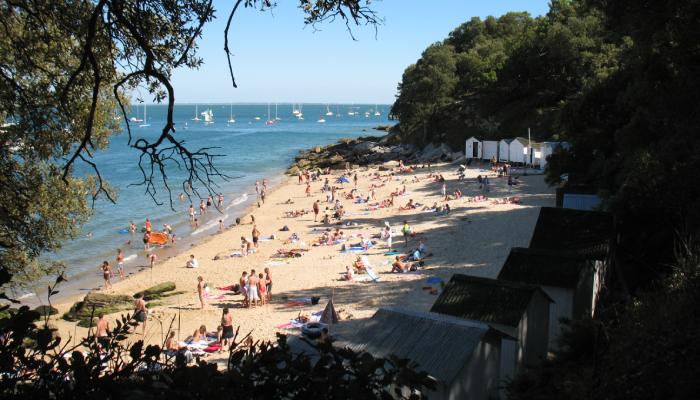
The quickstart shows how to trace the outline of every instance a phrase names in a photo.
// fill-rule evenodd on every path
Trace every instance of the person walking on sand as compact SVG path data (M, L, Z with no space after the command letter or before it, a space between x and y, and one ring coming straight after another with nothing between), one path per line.
M263 189L260 194L260 199L262 200L263 206L265 203L266 193L266 189L264 186ZM258 205L259 207L259 202Z
M233 317L229 312L229 308L224 308L222 316L221 325L223 329L221 336L221 347L218 353L223 353L223 346L228 345L230 349L234 336L232 321Z
M313 203L313 210L315 217L315 218L314 222L318 222L318 216L320 209L320 200L315 200L317 201Z
M270 303L272 302L272 275L269 269L270 268L265 268L264 271L266 275L265 279L266 281L266 290L267 302Z
M306 192L307 197L311 197L311 191L310 184L307 183Z
M111 333L109 326L109 322L104 318L104 314L100 312L98 315L99 320L97 322L95 326L96 328L95 340L101 352L102 349L108 350L107 349L109 342L109 333Z
M144 295L143 293L138 293L133 306L135 312L133 316L136 321L142 323L142 335L145 335L146 324L148 311L146 308L146 304L143 299Z
M150 267L152 270L155 266L155 261L157 258L158 257L154 254L151 254L146 256L149 258L150 266Z
M409 236L411 229L407 222L407 220L404 220L404 225L402 229L402 232L404 236L405 242L405 246L403 247L407 247L408 236Z
M441 192L443 199L446 195L446 184L447 183L443 182L441 188Z
M201 309L204 309L204 296L203 277L201 276L197 277L198 283L197 287L199 299L201 304Z
M384 236L387 242L387 246L390 252L392 251L392 239L391 230L389 226L386 226L385 228L382 236Z
M485 175L482 179L483 191L483 193L486 193L488 190L489 183L488 176Z
M248 308L251 308L251 303L255 309L257 307L257 303L256 303L259 298L258 293L258 285L259 279L254 270L252 270L248 279Z
M110 280L110 274L113 279L114 275L107 261L104 261L102 265L100 267L101 270L103 270L105 282L105 289L107 289L107 285L108 287L113 289L113 287Z
M243 297L243 307L246 307L248 304L248 280L247 273L248 272L244 271L239 279L239 283L240 291Z
M260 233L260 231L258 230L256 225L254 225L253 228L252 233L253 247L256 248L258 247L258 241Z
M116 262L117 260L117 270L120 277L120 280L124 278L123 265L124 256L123 255L120 249L117 249L117 253L118 251Z
M263 179L263 183L262 188L263 191L267 191L267 183L266 179Z
M189 215L190 217L189 219L192 223L194 220L194 209L192 203L189 208Z
M149 250L150 248L149 240L150 236L150 232L146 231L143 238L144 248L145 250Z

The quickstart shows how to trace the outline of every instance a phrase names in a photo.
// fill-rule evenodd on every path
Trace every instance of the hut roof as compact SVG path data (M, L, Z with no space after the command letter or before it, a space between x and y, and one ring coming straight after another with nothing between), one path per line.
M508 336L486 325L469 321L464 321L391 307L381 307L352 340L349 347L356 352L367 352L377 357L386 357L393 354L401 358L408 358L420 364L417 370L423 370L442 383L449 385L487 332L491 330L503 335Z
M615 236L615 218L613 214L604 212L588 211L560 208L542 207L533 233L529 247L536 249L571 252L583 255L589 259L604 260L611 250Z
M512 248L499 274L497 279L522 283L571 289L575 288L581 275L581 270L593 267L582 255L535 249L521 248Z
M509 144L515 139L501 139L501 141L506 142L508 144Z
M546 298L553 302L551 298L538 286L515 282L504 281L459 274L455 274L446 285L444 289L431 308L431 312L487 323L500 324L513 327L517 326L535 293L539 292Z

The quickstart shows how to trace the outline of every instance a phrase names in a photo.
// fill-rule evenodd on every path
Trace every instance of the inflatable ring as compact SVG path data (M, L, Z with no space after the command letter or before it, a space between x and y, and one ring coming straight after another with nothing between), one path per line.
M322 331L324 327L325 329L325 324L321 323L307 323L302 326L301 330L303 334L307 337L311 339L316 339L321 337Z

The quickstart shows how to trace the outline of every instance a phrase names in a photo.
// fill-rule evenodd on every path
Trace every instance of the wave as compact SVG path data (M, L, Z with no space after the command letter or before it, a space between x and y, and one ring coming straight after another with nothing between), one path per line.
M133 254L129 256L124 258L124 262L126 262L131 261L137 258L137 255L135 254Z
M213 220L208 222L198 229L191 233L194 235L201 233L218 225L219 221L215 219ZM223 221L227 221L226 220L229 216L229 214L226 214L219 218Z
M21 296L16 300L19 300L23 299L25 298L36 295L36 294L32 292L33 293L28 293Z
M243 195L233 200L226 208L226 210L234 206L242 203L248 199L248 193L244 193Z

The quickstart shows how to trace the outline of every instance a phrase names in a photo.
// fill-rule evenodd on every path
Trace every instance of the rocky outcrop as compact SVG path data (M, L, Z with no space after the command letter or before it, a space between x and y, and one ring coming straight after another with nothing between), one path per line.
M131 309L134 301L133 297L125 295L109 295L96 292L89 292L85 297L83 301L77 302L63 316L64 319L71 321L76 321L88 319L92 316L97 316L100 312L107 314Z

